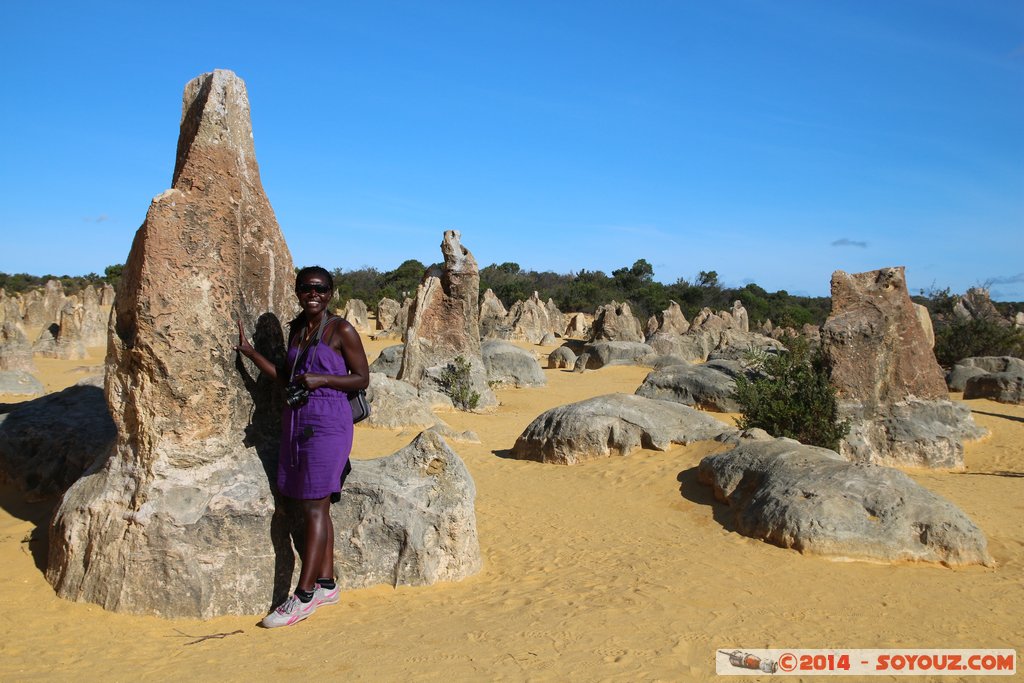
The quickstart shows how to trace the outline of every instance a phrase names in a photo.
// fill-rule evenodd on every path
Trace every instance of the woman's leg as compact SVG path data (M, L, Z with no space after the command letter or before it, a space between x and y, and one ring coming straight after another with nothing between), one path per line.
M334 579L334 567L333 563L334 547L334 533L333 522L329 513L330 507L329 502L327 506L326 523L326 527L327 531L325 535L320 565L316 578L330 579Z
M326 561L329 567L333 559L333 527L329 513L329 496L320 499L299 501L303 512L305 536L301 570L297 588L306 591L313 591L315 587L315 580L325 575L320 574ZM332 550L325 561L325 551L328 541Z

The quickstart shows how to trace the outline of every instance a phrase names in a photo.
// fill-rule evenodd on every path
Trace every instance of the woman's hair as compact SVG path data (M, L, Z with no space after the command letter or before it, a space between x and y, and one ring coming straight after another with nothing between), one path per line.
M332 291L334 288L333 279L329 271L320 266L308 266L299 270L296 275L296 280L295 284L297 288L302 279L307 276L312 275L321 276L325 278Z

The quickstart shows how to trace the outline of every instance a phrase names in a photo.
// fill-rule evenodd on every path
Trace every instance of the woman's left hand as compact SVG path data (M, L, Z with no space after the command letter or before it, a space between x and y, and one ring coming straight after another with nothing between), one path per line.
M294 376L293 381L311 391L328 385L328 377L324 375L312 373L307 373Z

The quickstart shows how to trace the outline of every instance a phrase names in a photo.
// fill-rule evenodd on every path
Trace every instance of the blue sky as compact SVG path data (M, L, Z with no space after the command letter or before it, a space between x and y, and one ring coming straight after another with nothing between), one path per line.
M996 299L1024 301L1024 3L1014 1L702 2L476 2L194 3L3 3L0 8L3 151L0 155L0 271L81 274L123 262L151 198L170 186L184 83L213 68L232 69L247 82L263 183L297 264L392 269L407 258L436 262L443 229L458 229L481 265L511 261L539 271L612 270L646 257L663 283L714 269L729 286L754 281L768 289L825 296L832 271L906 265L911 289L949 286L956 292L988 282Z

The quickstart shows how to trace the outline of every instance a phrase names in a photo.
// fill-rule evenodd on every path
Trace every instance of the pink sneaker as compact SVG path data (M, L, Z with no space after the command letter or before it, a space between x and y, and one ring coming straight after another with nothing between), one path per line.
M332 589L326 589L318 584L315 589L313 601L318 603L319 606L338 604L340 597L340 589L337 585Z
M294 594L262 620L262 625L267 628L271 628L292 625L312 615L315 611L319 604L315 596L309 603L304 603Z

